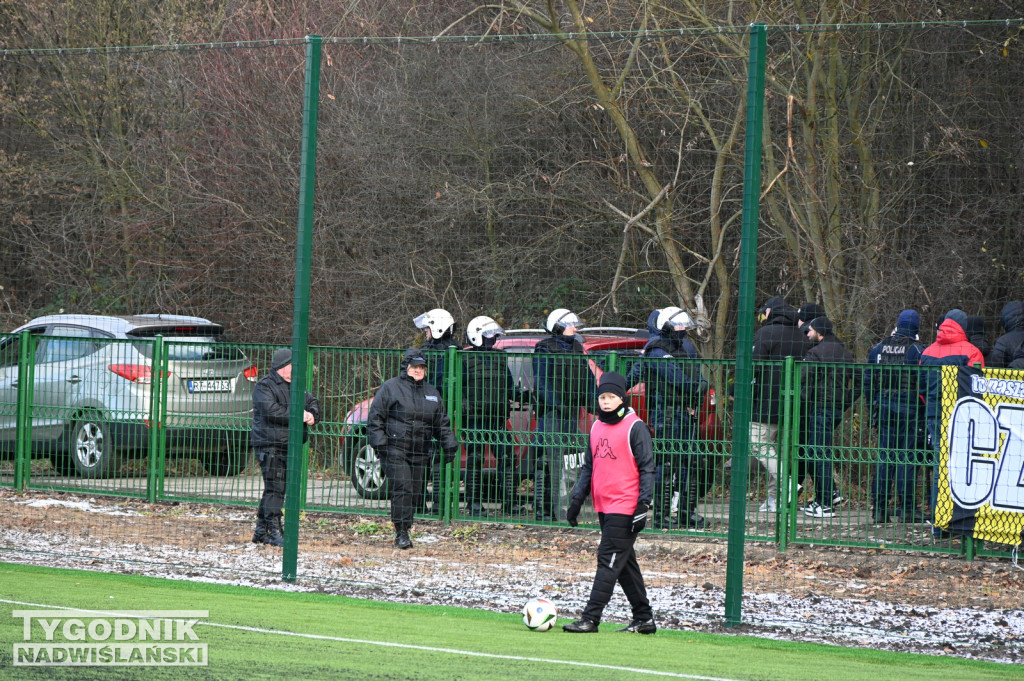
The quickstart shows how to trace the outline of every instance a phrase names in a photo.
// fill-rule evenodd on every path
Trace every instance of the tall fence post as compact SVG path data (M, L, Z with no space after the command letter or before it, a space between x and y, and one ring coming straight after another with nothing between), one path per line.
M33 398L35 339L27 330L20 334L19 347L16 413L15 436L14 485L16 490L23 491L28 483L32 453L32 430L31 407ZM64 452L58 452L55 456L68 455Z
M152 366L150 392L149 417L149 428L147 432L147 499L150 503L154 503L162 492L164 487L162 483L164 467L162 460L159 442L163 423L163 402L162 398L163 388L166 378L163 366L163 357L164 351L162 335L157 335L154 339L151 362Z
M292 372L290 388L290 404L285 515L285 525L282 570L282 580L289 582L296 581L299 520L301 509L301 490L306 481L300 474L303 468L301 460L303 449L303 419L307 366L309 297L310 285L318 114L322 37L315 35L307 35L300 178L298 228L295 272L292 353Z
M749 425L751 420L753 371L752 354L760 191L766 42L766 25L754 23L751 27L747 90L742 225L740 258L735 395L732 450L733 463L731 471L725 602L726 625L730 627L742 624L743 571L749 448Z

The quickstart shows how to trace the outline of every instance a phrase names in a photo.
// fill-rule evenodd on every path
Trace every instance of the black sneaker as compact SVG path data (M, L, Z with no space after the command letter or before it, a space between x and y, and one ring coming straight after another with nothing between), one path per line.
M832 497L831 506L834 510L835 509L845 502L845 499L838 490L835 490Z
M563 631L570 633L597 633L599 625L597 623L585 618L582 618L569 624L563 625Z
M637 633L647 635L656 633L657 629L655 621L652 619L642 620L634 619L624 628L617 630L617 633Z

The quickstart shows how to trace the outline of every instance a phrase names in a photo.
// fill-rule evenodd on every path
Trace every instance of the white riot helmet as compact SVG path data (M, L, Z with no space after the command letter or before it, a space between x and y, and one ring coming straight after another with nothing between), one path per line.
M693 320L687 312L678 307L670 306L661 310L658 316L657 323L657 327L661 333L670 333L674 331L676 326L682 326L684 330L694 326Z
M472 345L476 347L483 347L485 339L489 339L504 334L504 329L494 320L487 316L479 316L472 319L468 324L466 331L467 338Z
M413 321L416 327L420 329L429 328L433 338L442 338L447 333L454 332L455 320L449 312L440 308L435 308L415 318Z
M565 329L571 326L579 326L581 322L578 316L569 310L564 308L560 308L552 311L548 316L545 325L546 330L555 335L561 335Z

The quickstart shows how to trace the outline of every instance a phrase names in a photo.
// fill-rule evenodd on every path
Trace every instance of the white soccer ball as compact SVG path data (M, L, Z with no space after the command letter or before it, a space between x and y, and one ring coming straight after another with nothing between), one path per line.
M540 632L548 631L555 625L557 618L557 607L551 602L542 598L534 598L527 602L523 609L523 619L524 623L530 630Z

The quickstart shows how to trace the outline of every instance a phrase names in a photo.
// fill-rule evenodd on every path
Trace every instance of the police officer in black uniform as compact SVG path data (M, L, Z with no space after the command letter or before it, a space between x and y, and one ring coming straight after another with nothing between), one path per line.
M869 405L872 424L878 427L880 458L872 483L873 517L874 523L886 523L890 520L889 501L890 489L894 484L901 503L894 513L908 522L921 522L925 519L915 504L916 472L917 461L911 451L925 446L921 443L925 413L921 394L923 387L922 374L913 369L897 370L897 366L918 365L925 347L918 340L920 318L916 310L901 311L893 334L872 348L867 359L869 364L891 367L886 371L871 369L864 371L864 392Z
M510 514L518 510L515 501L514 466L514 452L507 426L511 400L514 396L514 386L505 353L494 351L495 342L505 331L495 320L487 316L477 316L469 322L465 331L471 347L461 355L463 362L463 409L465 416L463 434L470 433L474 436L466 444L466 504L471 514L477 516L483 514L482 466L487 442L491 443L491 450L497 461L497 471L501 489L503 511Z
M445 392L445 354L448 348L457 345L454 335L455 331L455 319L446 309L434 308L420 315L413 320L415 326L424 333L424 339L420 347L429 363L426 381L435 388L444 399ZM441 515L440 501L441 497L443 464L441 451L436 449L431 454L431 469L432 487L431 498L432 506L431 511L433 515ZM418 512L426 513L425 498Z
M593 405L595 401L595 383L581 343L575 335L581 320L569 309L559 308L549 314L544 326L551 335L536 344L532 360L534 379L534 398L537 413L534 506L535 519L542 521L557 521L559 517L559 496L564 453L579 445L579 409Z
M253 419L251 431L251 442L264 479L264 491L258 508L256 528L252 539L253 543L283 546L282 511L285 497L289 422L290 417L291 349L281 348L273 354L270 373L259 381L253 389ZM308 441L308 428L320 420L320 405L312 394L306 391L303 419L303 442Z
M392 495L391 514L396 534L395 545L402 550L412 548L410 536L414 513L422 497L426 470L436 440L440 445L446 461L452 462L459 450L459 445L451 429L445 406L437 389L426 381L427 361L419 349L408 349L403 357L399 376L387 380L376 393L368 415L367 432L368 442L383 462Z

